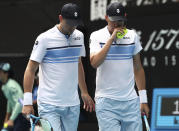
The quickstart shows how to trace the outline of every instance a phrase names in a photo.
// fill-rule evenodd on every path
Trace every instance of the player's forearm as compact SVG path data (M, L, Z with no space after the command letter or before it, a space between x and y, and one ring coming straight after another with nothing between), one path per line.
M24 93L27 92L32 92L33 85L35 76L35 72L30 69L27 68L24 75Z
M91 54L90 59L91 65L95 68L96 68L100 65L102 64L105 59L107 54L114 39L115 38L110 38L107 42L103 47L100 52L99 52L95 54Z
M82 95L84 93L88 93L87 88L85 81L85 78L83 66L81 60L81 58L79 64L78 69L79 67L78 72L78 79L79 87Z
M29 61L24 74L24 92L32 92L32 90L34 82L35 77L35 73L39 65L40 64L34 61L31 60Z
M23 105L30 105L34 104L32 102L32 90L34 82L35 77L35 73L39 65L39 63L30 60L27 66L24 76L24 98Z
M4 123L8 121L11 115L11 113L10 112L6 112L6 114L5 118Z
M33 105L32 98L32 91L35 75L36 74L27 68L24 75L24 96L23 105Z
M138 54L137 54L133 57L134 69L135 80L137 85L138 90L140 99L140 103L146 103L148 102L147 97L146 86L145 79L145 75L143 67L141 63L140 56L139 52Z
M139 90L138 93L139 93L140 103L145 104L143 103L148 103L147 96L146 86L145 83L146 85L145 80L145 76L144 69L142 68L137 71L135 71L135 78L138 90Z
M145 90L146 89L146 85L145 76L144 70L141 66L141 68L135 71L135 79L137 86L138 90Z

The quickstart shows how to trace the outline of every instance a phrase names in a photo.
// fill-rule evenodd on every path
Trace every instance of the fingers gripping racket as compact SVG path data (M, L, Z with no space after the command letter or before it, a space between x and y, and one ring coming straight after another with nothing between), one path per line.
M26 116L28 117L27 118L31 119L30 120L31 127L31 131L35 131L35 126L39 121L42 127L43 131L53 131L53 129L51 125L48 120L45 119L40 117L35 116L31 114ZM23 106L23 100L22 99L18 99L19 103Z
M145 123L146 129L147 131L151 131L150 130L149 124L147 118L145 114L143 114L143 118Z
M29 117L31 126L31 130L34 131L35 127L35 126L39 121L43 129L43 131L53 131L51 124L48 122L49 121L43 118L34 116L34 115L31 114L27 117Z

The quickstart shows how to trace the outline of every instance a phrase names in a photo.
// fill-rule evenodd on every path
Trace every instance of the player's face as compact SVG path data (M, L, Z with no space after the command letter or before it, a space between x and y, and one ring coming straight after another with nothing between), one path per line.
M74 30L75 30L77 26L72 26L68 25L65 19L64 20L64 29L68 34L72 34Z
M115 28L121 28L119 27L123 28L124 26L124 21L109 21L108 24L108 28L110 28L111 32L113 32Z
M123 21L110 21L108 17L106 17L106 20L108 24L108 28L110 32L113 32L115 28L121 28L119 27L124 28L125 26L125 22Z
M0 70L0 81L3 82L5 78L6 74L6 73L3 72L5 71Z
M76 28L78 26L71 26L67 24L67 20L65 19L60 15L59 14L59 19L62 26L63 31L65 34L69 34L69 35L73 33L73 32Z

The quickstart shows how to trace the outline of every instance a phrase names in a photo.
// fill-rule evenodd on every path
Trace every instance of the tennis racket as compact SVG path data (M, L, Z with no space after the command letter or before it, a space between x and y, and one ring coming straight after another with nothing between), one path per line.
M148 121L146 116L143 112L143 118L145 123L146 129L148 131L150 131L150 129Z
M42 127L43 131L53 131L53 129L51 125L48 120L45 119L40 117L35 116L31 114L27 117L30 119L31 129L31 131L34 131L35 127L35 126L39 121Z
M35 127L38 122L40 122L40 123L42 127L43 131L53 131L53 129L49 121L46 119L32 115L33 114L31 114L26 117L29 119L30 119L31 129L31 131L35 131ZM23 100L22 99L18 99L19 103L23 106Z

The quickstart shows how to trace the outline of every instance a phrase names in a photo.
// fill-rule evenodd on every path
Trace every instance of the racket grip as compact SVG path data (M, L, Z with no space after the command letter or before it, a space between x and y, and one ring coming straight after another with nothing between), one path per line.
M146 117L145 113L141 115L143 115L143 116L146 127L147 131L150 131L150 127L148 123L147 117Z

